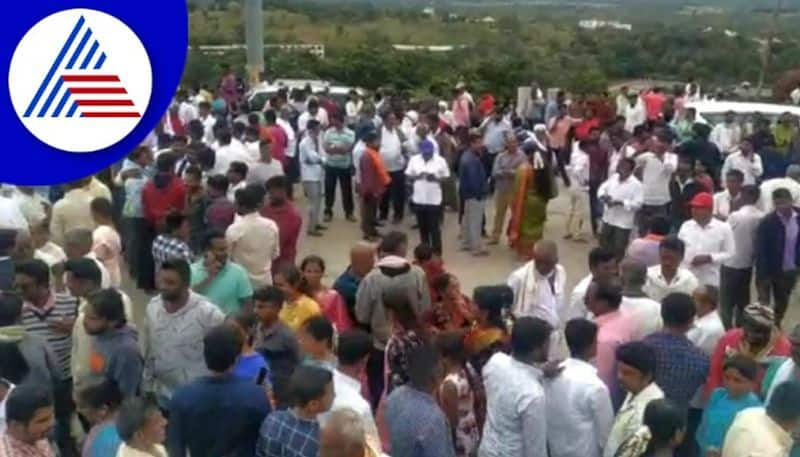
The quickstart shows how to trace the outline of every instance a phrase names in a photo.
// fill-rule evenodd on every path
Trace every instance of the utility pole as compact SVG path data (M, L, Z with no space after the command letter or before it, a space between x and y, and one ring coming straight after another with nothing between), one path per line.
M772 48L773 42L777 34L777 30L778 22L783 3L783 0L777 0L776 6L773 12L770 29L768 32L768 36L763 50L762 59L762 65L756 91L757 96L761 95L762 90L772 55Z
M260 82L260 76L264 69L264 41L263 0L243 0L243 20L245 24L245 34L247 62L247 68L250 84L254 85Z

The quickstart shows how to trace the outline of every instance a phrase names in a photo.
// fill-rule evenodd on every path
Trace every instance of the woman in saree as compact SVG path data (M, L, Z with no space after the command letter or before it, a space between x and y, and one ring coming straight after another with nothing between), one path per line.
M544 126L540 124L534 128L534 136L531 141L526 142L523 147L529 160L518 168L515 183L515 193L512 203L512 216L509 226L509 236L510 244L517 252L521 259L526 260L532 258L534 244L543 237L548 202L557 195L554 173L554 164L553 155L547 145Z

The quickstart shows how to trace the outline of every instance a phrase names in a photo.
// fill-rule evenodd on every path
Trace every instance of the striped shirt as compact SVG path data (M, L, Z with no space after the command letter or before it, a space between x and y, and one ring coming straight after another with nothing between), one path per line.
M71 379L71 369L70 371L72 339L71 333L61 333L53 329L52 325L65 320L73 320L77 318L78 304L78 299L67 294L51 293L47 303L42 307L37 307L28 302L24 304L21 321L28 334L40 337L46 340L55 357L61 379Z

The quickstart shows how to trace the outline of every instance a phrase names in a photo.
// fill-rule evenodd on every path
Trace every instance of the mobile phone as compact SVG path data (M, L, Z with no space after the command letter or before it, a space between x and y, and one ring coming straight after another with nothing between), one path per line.
M267 374L267 370L265 367L261 367L259 371L256 381L256 384L260 386L263 385L266 379Z

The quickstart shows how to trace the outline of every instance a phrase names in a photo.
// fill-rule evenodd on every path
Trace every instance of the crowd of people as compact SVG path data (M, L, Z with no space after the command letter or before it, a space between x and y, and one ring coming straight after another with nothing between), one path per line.
M563 91L547 102L535 85L530 102L516 110L485 93L477 100L459 83L450 102L413 104L385 93L368 102L354 92L342 107L329 95L280 92L259 111L251 112L229 71L216 91L180 91L163 122L149 139L109 171L64 185L45 188L3 186L0 211L0 457L84 456L394 457L736 457L800 455L800 328L784 325L800 266L800 142L797 119L784 115L774 127L767 118L737 119L733 112L713 128L697 121L685 102L700 94L694 81L668 95L658 88L636 93L571 100ZM475 257L489 256L487 246L507 241L523 264L501 284L486 284L467 294L445 263L447 234ZM325 285L326 260L314 254L298 259L302 237L324 237L333 223L350 224L364 239L351 248L349 267ZM562 191L569 208L562 241L544 238L549 205ZM558 258L563 243L586 244L589 273L565 270ZM135 303L124 290L131 283L149 295L149 303ZM442 234L445 217L459 218L460 233ZM402 225L410 214L415 217L415 248ZM339 190L341 221L333 221Z

